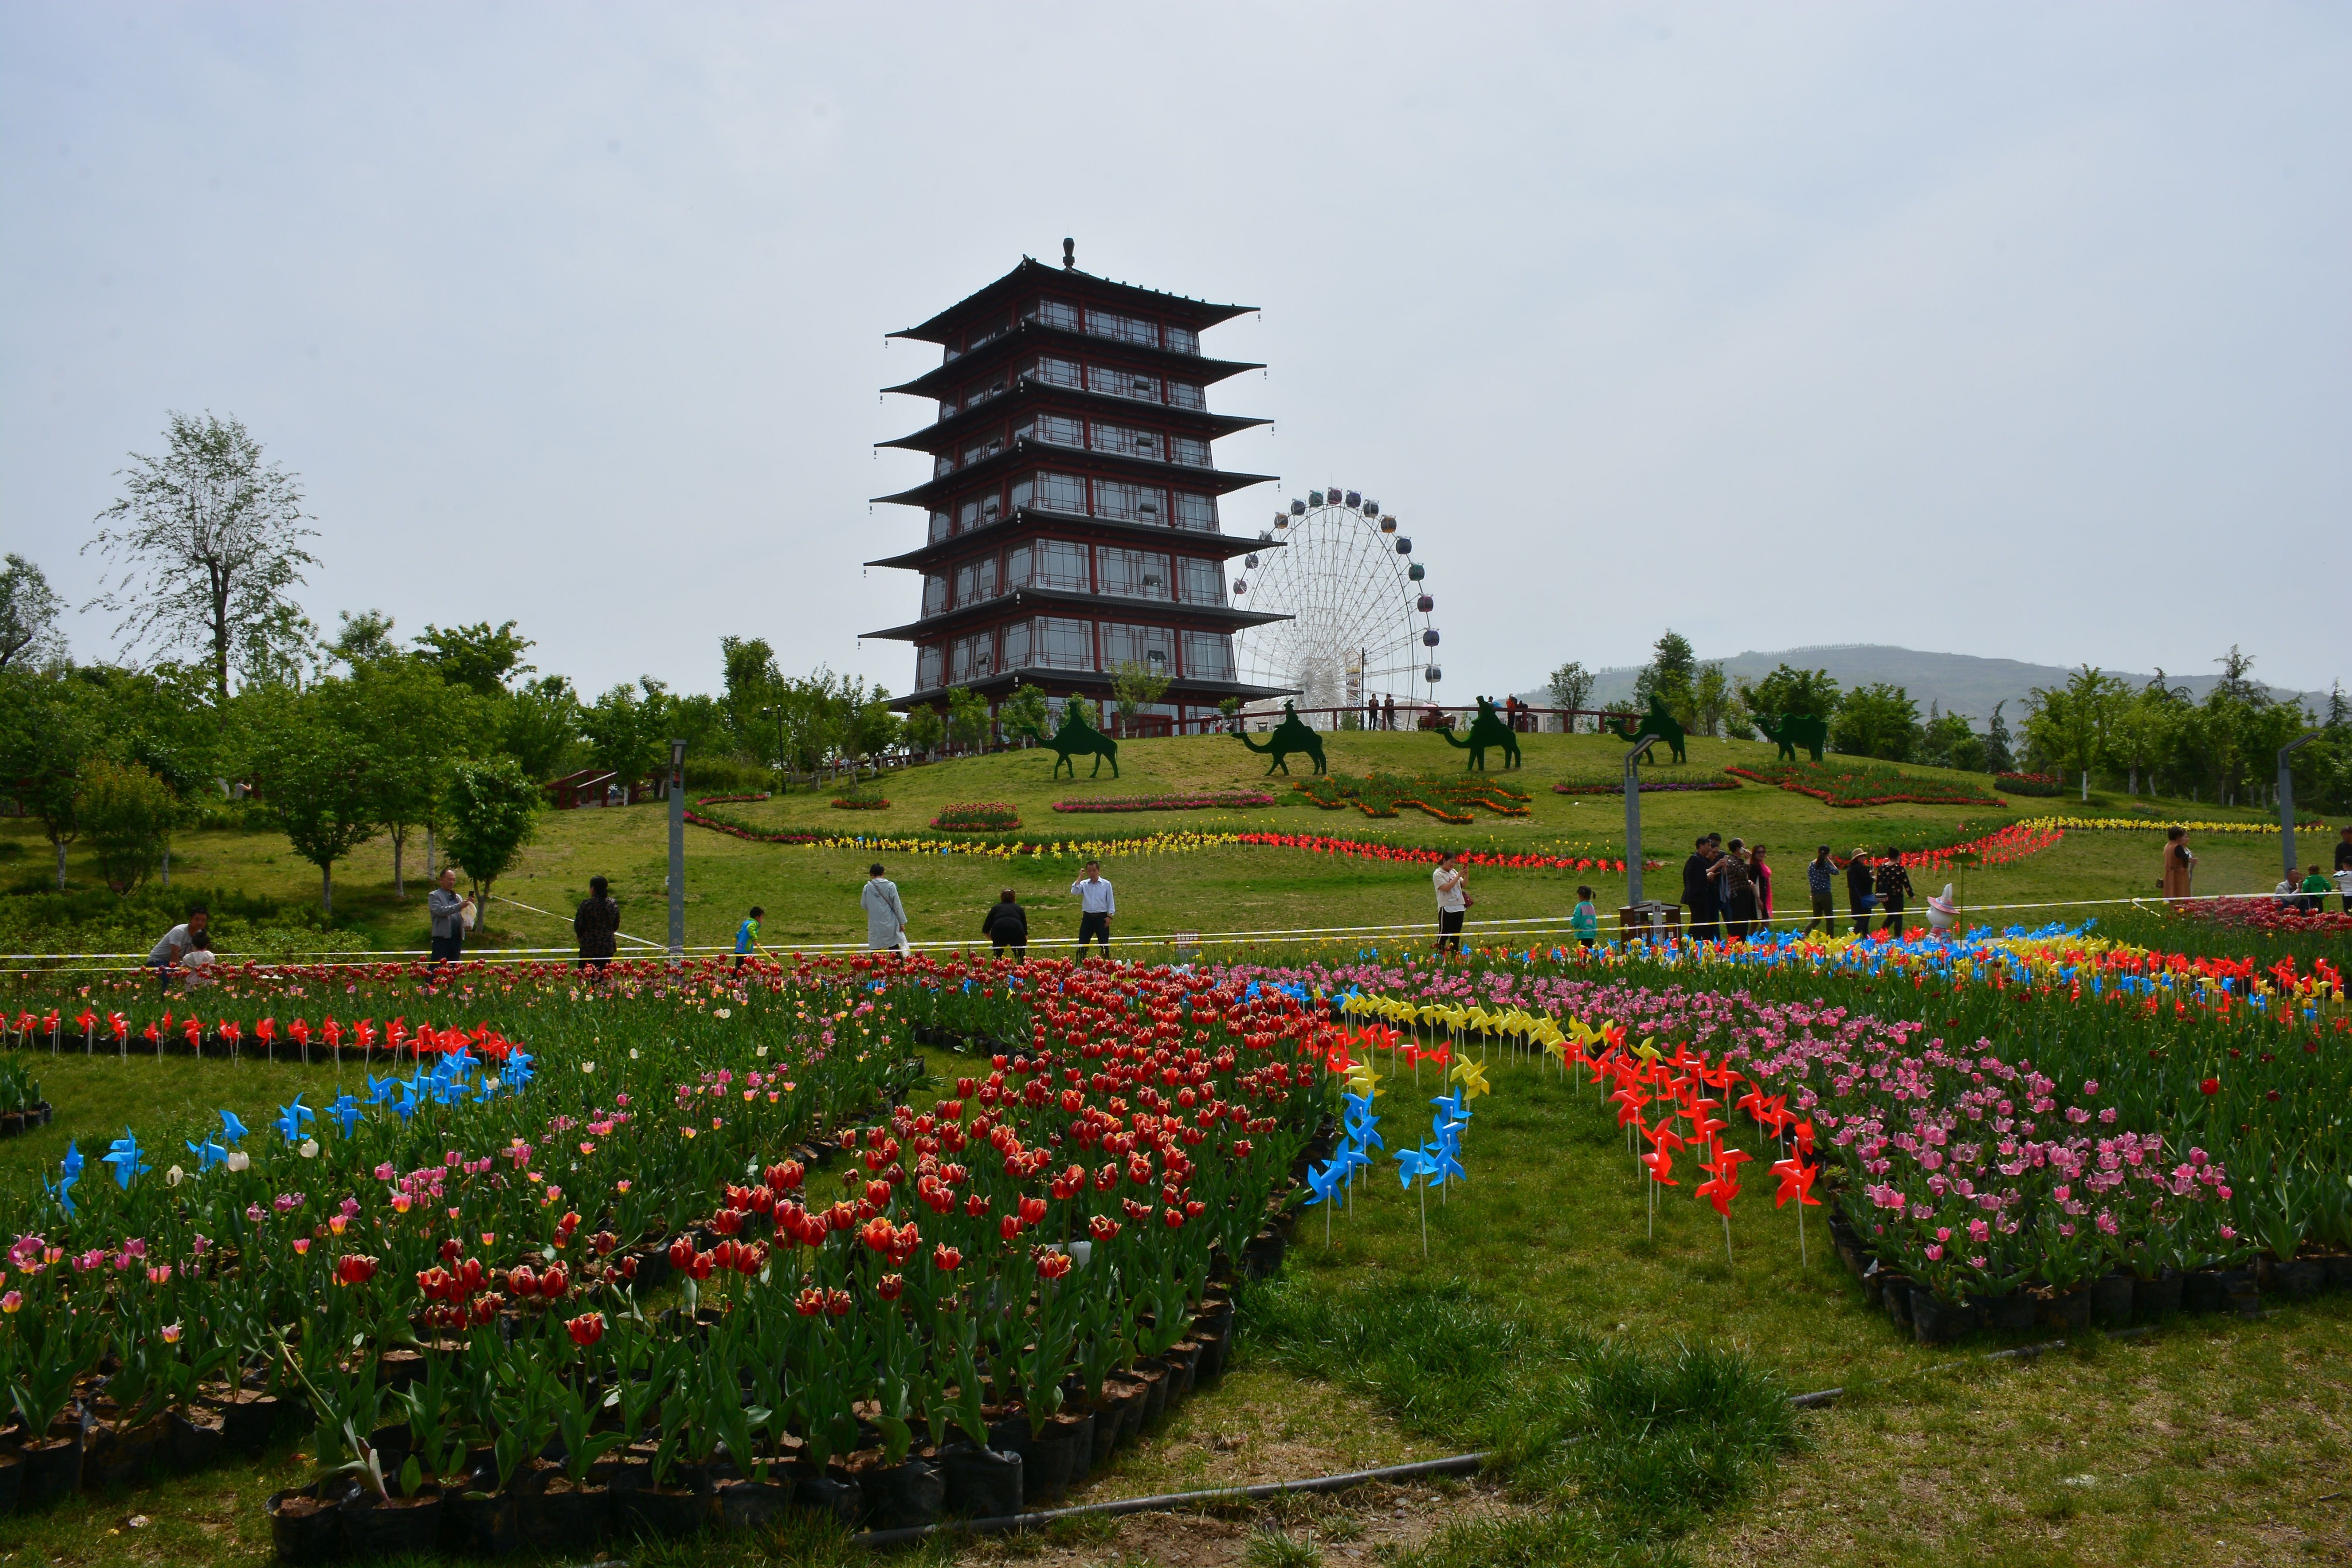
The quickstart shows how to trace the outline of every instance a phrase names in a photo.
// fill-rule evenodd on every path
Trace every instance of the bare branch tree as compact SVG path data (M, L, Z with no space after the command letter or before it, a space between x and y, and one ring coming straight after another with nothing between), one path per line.
M309 626L286 591L303 582L302 568L319 563L299 542L318 534L306 527L299 480L275 464L264 465L260 447L237 420L169 415L167 453L159 458L132 453L124 494L97 520L106 525L84 550L98 549L121 574L89 605L121 616L115 630L128 648L193 648L209 657L217 700L226 700L232 663L247 679L300 652L279 646Z

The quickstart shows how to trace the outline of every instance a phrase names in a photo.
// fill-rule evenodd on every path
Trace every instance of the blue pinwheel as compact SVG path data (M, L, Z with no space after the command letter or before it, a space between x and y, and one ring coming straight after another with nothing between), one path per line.
M290 1103L281 1107L279 1113L272 1124L289 1144L299 1142L304 1125L315 1120L315 1111L303 1103L303 1095L299 1093Z
M1379 1118L1373 1112L1371 1097L1349 1093L1344 1095L1345 1106L1343 1131L1347 1141L1360 1149L1385 1148L1384 1142L1378 1131Z
M396 1078L376 1079L372 1073L365 1075L371 1104L383 1105L391 1102L400 1081Z
M79 1178L84 1169L85 1161L78 1143L69 1143L68 1152L62 1163L62 1174L53 1188L44 1184L45 1191L58 1201L68 1218L77 1215L77 1208L70 1195L70 1190Z
M236 1145L247 1133L248 1129L233 1111L224 1109L218 1111L223 1122L223 1131L221 1136L229 1145Z
M532 1065L534 1058L526 1052L516 1050L509 1055L504 1077L506 1085L510 1089L518 1091L533 1080L536 1075Z
M1401 1184L1410 1191L1417 1180L1426 1181L1436 1174L1440 1164L1423 1149L1408 1149L1398 1152Z
M150 1171L152 1167L142 1162L142 1153L131 1131L127 1126L124 1138L113 1142L102 1161L114 1166L118 1184L125 1191L129 1190L135 1176Z
M362 1110L356 1098L347 1092L339 1097L327 1110L327 1114L341 1124L343 1134L347 1138L362 1117Z
M185 1145L191 1153L195 1155L199 1162L199 1173L214 1165L226 1160L226 1149L208 1137L202 1142L188 1142Z
M1308 1173L1307 1184L1313 1195L1305 1200L1305 1207L1319 1204L1337 1204L1344 1201L1346 1167L1342 1160L1335 1158L1318 1167L1311 1167Z

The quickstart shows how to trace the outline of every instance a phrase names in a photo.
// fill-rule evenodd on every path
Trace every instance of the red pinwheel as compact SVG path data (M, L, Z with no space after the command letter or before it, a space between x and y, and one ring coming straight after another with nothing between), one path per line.
M1642 1109L1650 1102L1650 1097L1630 1084L1610 1096L1611 1100L1619 1104L1618 1123L1621 1127L1631 1125L1643 1125Z
M1673 1153L1662 1144L1648 1154L1640 1155L1640 1163L1650 1170L1652 1181L1661 1185L1678 1185L1679 1184L1671 1174L1673 1164Z

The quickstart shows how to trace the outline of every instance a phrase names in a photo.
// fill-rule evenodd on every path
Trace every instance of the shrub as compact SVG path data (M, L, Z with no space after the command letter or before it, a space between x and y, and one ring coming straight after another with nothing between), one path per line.
M2064 791L2063 782L2055 776L2037 773L2005 773L1995 775L1996 787L2005 792L2020 795L2042 797L2056 796Z
M1727 773L1813 797L1837 808L1902 803L1999 806L2005 803L1974 785L1907 773L1885 763L1842 757L1831 763L1772 763L1727 766Z
M886 810L891 804L887 798L877 795L853 794L833 799L831 805L834 808L847 810Z
M1002 803L967 803L947 805L929 823L934 829L954 832L1001 832L1017 829L1021 825L1014 806Z
M1276 796L1259 790L1245 789L1173 795L1112 797L1056 801L1051 809L1058 813L1111 813L1265 807L1276 805Z

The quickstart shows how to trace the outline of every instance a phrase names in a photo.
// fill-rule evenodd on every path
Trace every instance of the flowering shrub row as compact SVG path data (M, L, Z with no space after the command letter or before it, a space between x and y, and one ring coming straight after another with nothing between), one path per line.
M1810 796L1836 808L1904 803L1998 806L2005 802L1961 781L1933 779L1906 773L1883 763L1842 758L1834 763L1764 763L1727 766L1725 773Z
M1056 813L1112 813L1256 808L1275 805L1276 796L1257 789L1240 789L1225 791L1199 792L1184 795L1123 797L1101 797L1056 801L1052 807Z
M948 805L932 819L929 826L937 830L964 832L1003 832L1016 829L1021 826L1015 807L1001 803Z
M1501 816L1530 816L1528 794L1507 781L1465 774L1423 774L1408 777L1378 773L1364 777L1328 773L1298 780L1292 787L1326 810L1339 810L1352 807L1371 817L1395 817L1400 807L1418 810L1445 822L1460 825L1474 822L1473 808L1482 808Z

